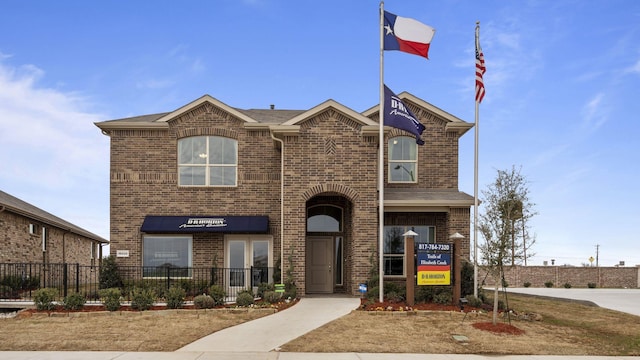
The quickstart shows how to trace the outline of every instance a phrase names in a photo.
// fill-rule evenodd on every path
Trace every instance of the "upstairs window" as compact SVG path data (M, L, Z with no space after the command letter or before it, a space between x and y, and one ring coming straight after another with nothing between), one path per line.
M417 183L417 146L415 138L400 136L402 137L395 137L389 140L388 149L388 165L389 163L388 175L390 183Z
M180 139L178 142L178 158L179 186L237 186L237 141L229 138L214 136L197 136Z

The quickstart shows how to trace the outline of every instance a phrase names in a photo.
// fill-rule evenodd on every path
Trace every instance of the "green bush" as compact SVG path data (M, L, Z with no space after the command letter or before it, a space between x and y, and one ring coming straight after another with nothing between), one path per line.
M452 294L449 292L442 292L434 296L433 302L437 304L451 304L452 300Z
M572 287L570 283L566 282L568 283L566 283L563 285L565 289L566 287L567 289Z
M199 295L194 298L194 306L198 309L209 309L214 307L215 305L214 299L211 296L204 294L200 295Z
M250 291L242 291L237 295L236 299L236 303L238 306L245 307L254 304L254 297Z
M268 291L275 291L275 286L274 284L264 283L260 283L257 290L257 297L263 298L264 297L264 293Z
M266 302L271 304L276 303L281 299L280 293L276 293L275 291L265 291L263 294L263 300Z
M100 267L99 276L99 289L118 288L123 288L123 282L119 274L115 256L111 255L111 256L104 258Z
M209 294L212 298L214 302L214 306L220 306L225 304L226 294L226 293L222 287L218 285L211 285L209 289Z
M116 288L106 288L108 289L103 289L99 291L99 293L101 300L108 311L116 311L120 309L121 303L121 293L120 289Z
M468 295L464 298L467 300L468 304L468 306L479 308L483 305L483 301L473 295Z
M0 285L3 285L9 287L15 291L33 290L36 289L40 286L40 280L39 276L32 276L34 277L15 275L7 275L0 280Z
M156 298L156 292L152 289L134 288L131 293L131 305L132 309L143 311L150 309L154 303Z
M42 288L35 291L33 297L34 302L37 310L52 310L56 308L54 302L58 294L58 290L54 288Z
M523 284L525 288L527 288L531 286L531 283L530 282L526 282Z
M553 282L549 281L548 281L544 283L545 287L549 288L553 287Z
M588 289L589 288L596 288L596 283L590 282L587 284Z
M81 294L76 292L67 296L63 299L63 305L65 309L70 310L78 310L82 309L86 302L86 301L85 297Z
M18 298L18 292L9 286L0 284L0 298L6 299L13 298Z
M168 308L173 309L177 309L181 307L184 303L186 296L186 291L180 287L174 286L167 290L165 295Z

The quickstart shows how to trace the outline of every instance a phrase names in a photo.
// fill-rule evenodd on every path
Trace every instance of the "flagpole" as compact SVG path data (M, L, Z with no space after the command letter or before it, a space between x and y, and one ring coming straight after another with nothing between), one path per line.
M474 145L475 143L474 154L474 297L478 298L478 170L479 158L478 154L479 134L479 103L477 95L475 98L475 138ZM475 36L476 52L477 50L477 45L479 41L479 21L476 22Z
M378 232L379 242L378 246L379 254L379 302L384 302L384 270L383 266L384 256L384 172L384 132L383 128L384 110L384 30L384 2L381 0L380 6L380 65L379 114L379 140L378 163L378 191L379 195L378 204L378 223L379 227Z

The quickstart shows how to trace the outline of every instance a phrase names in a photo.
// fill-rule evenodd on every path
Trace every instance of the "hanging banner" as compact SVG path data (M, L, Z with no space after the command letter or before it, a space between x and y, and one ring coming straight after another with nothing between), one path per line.
M451 285L451 272L452 246L447 244L418 243L417 262L417 285Z

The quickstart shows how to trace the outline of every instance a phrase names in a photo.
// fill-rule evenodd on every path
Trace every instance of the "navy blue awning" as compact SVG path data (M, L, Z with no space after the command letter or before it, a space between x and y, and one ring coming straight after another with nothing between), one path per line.
M269 223L268 216L146 216L140 230L146 233L194 233L207 232L230 233L267 233L269 228Z

